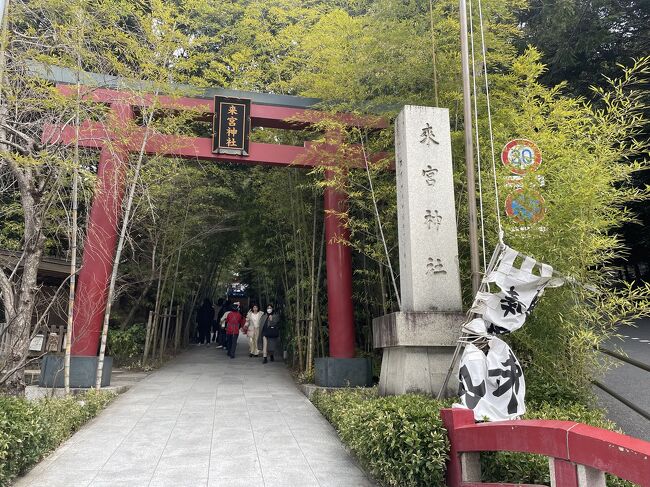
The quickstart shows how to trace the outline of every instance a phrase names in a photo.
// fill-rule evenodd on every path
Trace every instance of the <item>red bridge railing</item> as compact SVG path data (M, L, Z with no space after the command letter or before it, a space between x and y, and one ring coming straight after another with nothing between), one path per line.
M539 487L525 484L481 483L480 460L480 451L509 451L539 454L549 457L550 476L553 487L605 487L605 472L644 486L650 486L650 443L621 434L575 422L548 420L520 420L475 424L472 411L464 409L442 409L441 416L449 436L451 447L447 476L447 487Z

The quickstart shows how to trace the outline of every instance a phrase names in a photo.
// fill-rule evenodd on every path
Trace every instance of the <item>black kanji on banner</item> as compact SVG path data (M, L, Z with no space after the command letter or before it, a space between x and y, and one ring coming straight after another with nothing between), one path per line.
M213 123L213 143L212 152L216 153L240 155L247 156L249 154L250 116L250 100L215 96L215 113Z

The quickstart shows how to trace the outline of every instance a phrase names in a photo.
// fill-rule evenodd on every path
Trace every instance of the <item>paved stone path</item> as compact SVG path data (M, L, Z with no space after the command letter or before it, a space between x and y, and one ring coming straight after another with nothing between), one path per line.
M312 487L372 487L371 483L343 447L332 427L297 389L284 364L276 362L263 365L261 359L249 358L244 337L240 337L237 359L232 360L215 347L193 347L116 399L107 409L15 484L21 487L140 487L197 487L201 486L248 487Z

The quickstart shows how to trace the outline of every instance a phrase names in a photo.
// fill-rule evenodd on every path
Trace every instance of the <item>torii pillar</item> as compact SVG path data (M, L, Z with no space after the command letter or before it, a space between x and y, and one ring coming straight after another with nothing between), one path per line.
M349 359L355 357L355 335L352 294L352 272L351 251L349 246L342 243L349 240L349 231L345 226L338 214L346 209L347 203L347 196L331 187L327 187L324 192L326 259L328 304L329 340L329 356L338 359ZM325 179L331 181L333 177L332 171L325 171Z
M326 255L329 335L329 357L315 358L315 382L317 386L331 387L368 386L372 385L372 365L369 358L355 358L355 332L352 295L352 267L350 246L345 244L349 239L349 231L339 215L347 209L347 196L332 186L327 186L324 193ZM325 170L325 180L331 182L335 179L335 170Z
M107 306L108 288L116 250L124 191L124 185L128 163L128 149L118 144L107 141L101 149L98 166L98 187L93 199L87 226L87 234L84 244L82 265L79 275L79 282L75 298L71 352L73 356L96 357L98 353L104 314ZM133 117L133 110L129 104L113 104L111 108L114 121L124 127Z

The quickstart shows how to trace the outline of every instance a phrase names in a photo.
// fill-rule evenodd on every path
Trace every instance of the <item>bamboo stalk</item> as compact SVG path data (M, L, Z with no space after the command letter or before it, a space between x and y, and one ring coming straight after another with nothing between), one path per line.
M76 76L76 88L77 92L76 103L75 126L75 140L73 164L72 198L71 221L72 226L71 233L71 244L69 294L65 352L64 361L64 387L65 395L69 395L70 391L70 372L71 352L74 322L74 308L76 289L76 274L78 219L78 183L79 149L80 111L80 104L81 90L79 76L79 72L77 69ZM80 69L80 60L78 55L78 69Z
M153 310L150 310L148 314L148 318L146 327L145 342L143 357L143 361L142 362L144 367L147 352L150 346L151 337L152 333L152 328L154 312Z
M162 363L164 351L166 344L167 327L169 319L168 308L164 308L163 313L163 318L161 326L161 334L159 344L159 359Z
M175 353L176 353L179 347L180 335L180 329L182 324L181 307L180 305L177 305L176 317L175 330L174 345L174 349Z
M191 338L191 321L193 313L194 308L200 291L201 284L200 283L192 299L190 307L188 312L186 321L185 326L185 334L184 341L185 345L188 345Z
M309 326L308 333L308 345L307 372L311 373L313 367L315 350L316 346L314 333L316 324L316 310L318 306L318 295L320 284L320 278L322 266L323 253L325 240L324 225L321 233L320 246L318 261L313 261L312 276L312 294ZM317 220L316 201L314 207L314 243L315 245L316 228ZM313 250L313 256L315 259L315 247ZM318 268L316 272L316 267Z
M150 342L145 344L145 349L143 353L143 366L146 365L150 351L154 351L158 334L158 326L160 307L162 299L161 300L162 292L162 274L164 254L167 241L166 237L163 241L161 256L158 273L158 278L155 302L154 307L154 319L152 325L152 338ZM156 354L152 352L152 357Z

